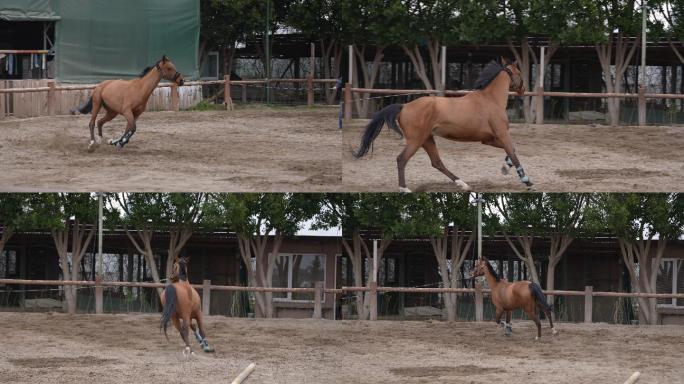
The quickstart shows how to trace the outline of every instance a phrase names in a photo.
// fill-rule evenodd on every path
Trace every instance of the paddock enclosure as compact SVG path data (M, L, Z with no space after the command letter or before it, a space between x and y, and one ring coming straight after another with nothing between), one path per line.
M0 120L0 188L4 191L94 191L235 191L332 191L338 189L341 181L341 135L337 126L337 111L330 108L239 106L232 111L147 112L139 118L137 132L123 151L104 143L93 153L86 152L89 139L88 122L90 116L46 116L23 119L7 118ZM126 121L120 116L104 126L104 140L122 135Z
M170 332L170 343L159 332L159 315L68 315L53 313L14 313L2 312L0 318L4 325L0 374L9 383L71 383L97 381L101 383L139 382L160 383L178 382L227 383L251 363L256 363L256 368L246 383L387 383L430 383L441 382L464 383L518 382L533 383L623 383L635 370L643 373L638 383L676 383L684 380L684 366L680 363L684 349L684 334L679 326L621 326L601 324L558 324L559 334L553 338L545 326L541 341L533 341L533 322L514 322L513 336L508 339L494 323L381 321L373 322L277 319L268 320L242 319L211 316L206 319L209 342L217 349L213 355L196 352L197 356L186 361L181 354L182 342L176 331Z
M511 124L510 131L520 160L536 191L548 192L669 192L681 190L684 183L684 167L682 161L684 138L678 126L613 127L601 125ZM368 120L352 120L344 130L343 181L349 191L386 191L393 192L398 190L396 157L404 147L404 140L385 126L376 140L371 153L361 159L355 159L352 153L358 146ZM512 170L508 176L503 176L500 171L505 155L504 150L477 143L454 142L437 137L437 145L442 160L447 168L477 191L522 191L527 190ZM414 191L459 191L458 187L432 166L425 150L419 149L406 168L407 187Z

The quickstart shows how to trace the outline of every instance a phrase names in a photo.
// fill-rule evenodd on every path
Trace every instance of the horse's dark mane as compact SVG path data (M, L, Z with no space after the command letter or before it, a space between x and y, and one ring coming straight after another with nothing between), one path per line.
M494 277L497 282L501 281L500 280L500 278L497 273L493 268L488 260L485 260L486 265L490 274Z
M140 73L139 77L141 78L145 76L154 66L149 66L145 68L144 68L142 72Z
M483 89L493 81L496 76L505 68L502 64L495 60L491 60L482 70L479 76L474 85L474 89Z

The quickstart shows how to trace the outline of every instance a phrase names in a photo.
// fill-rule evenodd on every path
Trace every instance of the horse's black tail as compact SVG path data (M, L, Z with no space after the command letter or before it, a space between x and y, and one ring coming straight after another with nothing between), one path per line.
M542 291L540 286L534 282L530 282L529 285L530 290L535 297L536 300L538 304L548 311L552 311L546 300L546 298Z
M172 315L175 313L176 309L177 300L175 287L172 285L167 285L164 291L165 303L162 314L160 326L160 331L163 329L165 335L168 341L167 327Z
M92 95L84 104L71 110L71 113L75 115L75 114L79 113L83 114L87 114L91 112L93 107L93 102Z
M368 125L363 135L359 149L353 154L357 158L363 157L367 153L375 139L376 139L385 123L393 130L403 136L403 135L397 123L397 118L403 108L403 104L392 104L375 113L373 116L371 121Z

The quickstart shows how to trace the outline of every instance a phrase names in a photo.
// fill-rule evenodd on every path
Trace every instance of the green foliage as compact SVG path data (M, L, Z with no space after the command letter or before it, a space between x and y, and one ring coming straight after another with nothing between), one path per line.
M231 46L237 41L244 42L246 38L258 32L260 33L264 31L265 17L264 2L261 0L202 0L200 3L201 25L200 34L202 41L204 41L210 46Z
M221 110L225 110L225 106L221 104L216 104L205 100L201 100L201 101L194 105L194 106L188 109L191 111L202 111Z
M225 226L241 235L251 236L258 234L267 234L274 230L286 236L292 236L300 229L302 224L317 215L320 210L320 195L314 194L294 193L290 194L280 193L222 193L212 195L207 210L207 220L212 222L216 226Z
M202 229L207 230L212 227L203 221L206 202L206 194L202 193L121 193L107 195L111 209L120 208L124 214L120 219L120 223L132 229L149 229L166 230L170 225L191 227L195 230Z
M684 196L680 194L656 193L612 193L599 195L599 202L603 215L603 219L608 230L620 237L630 241L651 238L657 235L663 239L677 239L684 234Z
M11 193L2 193L0 196L0 225L17 229L21 229L24 213L25 205L27 194Z
M25 212L22 220L22 226L34 229L57 230L63 229L68 222L72 219L85 223L96 224L98 213L98 203L96 194L82 193L34 193L26 195L25 208Z
M438 236L440 237L444 235L444 228L451 225L466 229L476 229L477 219L477 211L475 202L470 199L471 195L468 193L423 193L419 194L414 194L415 198L413 202L407 207L409 214L411 227L406 231L417 236Z

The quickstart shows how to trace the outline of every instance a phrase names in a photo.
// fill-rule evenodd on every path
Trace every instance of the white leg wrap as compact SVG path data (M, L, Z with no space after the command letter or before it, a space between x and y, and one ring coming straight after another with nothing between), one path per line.
M460 179L458 179L454 181L456 185L460 187L462 190L469 191L471 190L470 186L466 183Z
M410 193L413 192L409 189L405 187L400 187L399 190L401 193Z
M558 334L558 331L554 328L552 328L552 334L554 335Z

